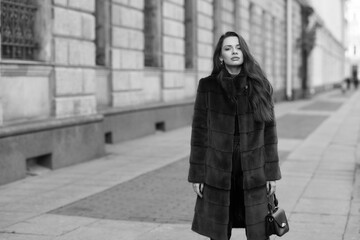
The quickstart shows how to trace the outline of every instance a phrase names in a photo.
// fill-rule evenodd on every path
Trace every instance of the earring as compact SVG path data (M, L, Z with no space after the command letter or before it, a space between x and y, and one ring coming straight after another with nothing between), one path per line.
M223 65L224 63L224 61L222 60L220 60L220 64Z

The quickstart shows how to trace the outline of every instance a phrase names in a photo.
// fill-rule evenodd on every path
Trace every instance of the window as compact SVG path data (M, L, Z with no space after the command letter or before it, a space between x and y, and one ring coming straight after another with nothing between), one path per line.
M34 60L35 56L35 52L37 45L35 35L35 21L37 8L35 0L19 0L15 1L9 0L1 0L1 9L0 7L1 15L1 58L7 59Z
M190 69L194 68L195 56L196 31L194 19L196 15L195 16L196 6L196 2L192 0L186 0L185 3L185 67L186 69Z
M249 26L250 30L249 39L249 44L252 48L253 45L254 35L255 34L254 31L255 27L254 29L254 5L255 4L251 3L249 5Z
M266 12L263 10L261 14L261 32L263 36L261 38L261 64L264 71L268 72L267 65L266 66L267 54L267 42L270 40L266 37L268 37L268 31L270 31L271 30L267 28L267 25Z
M277 24L276 26L276 21L275 17L272 17L271 20L271 39L272 46L271 48L272 52L271 54L273 59L275 59L271 61L271 65L272 73L273 80L277 79L276 70L276 62L279 61L279 58L277 57L278 53L276 47L277 42L276 39L276 30Z
M110 22L109 24L110 18L109 20L110 12L109 1L107 0L96 0L96 9L95 13L96 25L96 37L95 41L96 45L96 65L103 66L108 66L110 61L109 58L110 57L108 53L109 45L109 28Z
M162 36L161 25L161 1L155 0L145 0L144 19L144 25L145 47L145 52L144 65L147 67L161 67L162 63L161 58L162 60L161 40Z

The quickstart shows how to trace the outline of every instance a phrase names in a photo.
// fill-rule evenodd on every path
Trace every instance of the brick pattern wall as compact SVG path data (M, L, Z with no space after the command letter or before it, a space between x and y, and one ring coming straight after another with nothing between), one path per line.
M231 30L236 31L241 34L248 43L252 52L263 68L274 87L275 90L281 90L285 88L286 52L285 5L285 0L268 1L262 0L230 0L222 1L216 0L212 1L206 0L199 0L197 6L198 10L198 74L203 76L207 74L212 66L212 57L213 47L216 43L220 35L227 31ZM212 29L214 29L213 43L211 41Z
M168 102L195 96L195 85L187 81L195 81L211 73L213 48L221 33L231 30L238 31L248 43L251 51L262 67L276 91L284 91L286 81L286 21L285 16L286 0L198 0L187 5L185 0L158 0L160 38L158 43L162 66L153 68L144 67L145 50L144 20L145 0L106 0L110 3L109 14L109 57L109 84L109 99L103 99L112 107L123 107L134 106L154 101ZM53 57L55 65L54 76L55 116L70 116L96 113L96 82L95 54L96 50L95 41L95 0L54 0ZM301 88L301 57L299 48L296 44L301 32L300 6L298 2L293 1L293 84L294 88ZM331 64L339 63L342 53L337 42L324 33L321 38L325 40L318 46L321 53L316 56ZM189 11L193 11L192 22L195 26L188 32L185 22ZM186 52L186 37L190 32L194 46L190 52ZM189 59L188 53L194 61L192 68L186 68L184 59ZM329 44L338 50L332 53L325 50ZM145 83L149 79L153 84ZM334 68L334 72L341 71Z
M263 68L262 58L263 46L262 47L263 41L262 42L263 36L262 15L263 11L262 8L258 5L257 5L253 3L250 5L250 39L248 43L251 51L255 58Z
M184 9L185 4L184 0L163 0L162 7L162 19L163 31L162 35L163 49L163 70L164 68L162 83L163 81L162 97L165 102L183 99L184 97L184 87L185 53L185 7Z
M212 58L214 42L214 35L213 31L214 27L214 18L213 0L197 0L197 50L198 48L197 55L198 79L205 76L209 75L212 69Z
M238 17L237 22L239 23L238 28L238 33L244 38L247 43L249 43L250 39L250 16L249 7L250 1L248 0L238 0L237 9Z
M284 0L269 1L267 0L252 0L250 1L246 0L241 2L241 19L244 23L241 24L241 32L244 38L248 43L251 50L255 58L259 63L266 74L269 80L272 84L275 91L281 91L285 88L286 74L286 48L285 9L286 5Z
M217 6L214 11L219 12L218 14L218 18L215 17L216 27L218 30L215 41L216 43L220 35L228 31L236 31L235 20L235 9L236 5L235 4L235 0L223 0L221 1L216 1L218 2Z
M65 117L92 114L96 112L96 103L94 94L95 88L95 46L94 42L95 36L95 20L94 16L95 6L95 0L54 0L53 4L54 23L53 31L54 47L53 56L55 65L54 74L55 89L54 98L54 113L56 117Z
M141 104L143 102L142 93L143 72L141 71L144 67L144 36L143 32L144 26L144 16L143 12L144 6L144 0L131 1L129 0L111 0L111 16L110 23L111 47L111 83L112 107L118 107Z
M211 73L213 48L221 33L232 30L239 32L247 40L254 55L264 69L273 85L275 90L282 90L285 85L285 0L272 1L258 0L199 0L191 4L195 14L193 22L196 26L193 32L196 45L193 49L195 69L192 74L185 70L185 35L186 31L185 16L190 9L186 9L185 0L162 0L160 5L161 17L160 23L161 31L161 38L160 43L162 68L158 68L159 74L153 74L151 79L155 84L155 76L159 76L160 88L160 99L165 102L184 99L195 94L195 90L188 89L193 85L186 82L195 79L199 79ZM141 95L152 96L147 91L159 92L154 89L144 89L146 78L143 73L148 71L144 67L144 36L142 31L144 27L144 0L135 1L123 0L112 0L112 16L111 20L112 52L111 63L112 73L111 77L112 97L112 106L117 107L137 105L152 100ZM249 12L250 3L252 5L251 12ZM155 102L159 97L154 97Z
M342 80L344 75L344 64L345 60L344 51L343 45L339 42L328 32L323 29L325 33L324 35L325 41L321 44L319 44L326 56L325 58L328 59L328 62L325 62L323 67L323 71L324 75L322 78L324 80L323 84L327 85L328 84L332 84L338 82ZM330 70L328 66L334 66Z
M309 60L309 87L314 88L314 89L323 86L328 86L338 82L343 79L344 71L344 51L342 46L326 29L322 28L318 28L316 35L316 44L313 50L310 55Z

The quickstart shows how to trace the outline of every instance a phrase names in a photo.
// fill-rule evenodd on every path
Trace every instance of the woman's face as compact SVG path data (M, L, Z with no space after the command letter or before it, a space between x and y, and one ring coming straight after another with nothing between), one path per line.
M221 50L220 62L222 60L226 67L227 66L232 68L235 67L239 67L242 65L243 61L243 54L240 48L240 46L238 38L234 36L232 36L224 39Z

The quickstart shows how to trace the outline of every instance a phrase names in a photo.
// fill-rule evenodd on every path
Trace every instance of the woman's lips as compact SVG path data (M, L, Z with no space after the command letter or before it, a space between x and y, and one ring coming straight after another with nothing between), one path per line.
M232 57L231 60L236 61L241 59L238 57Z

